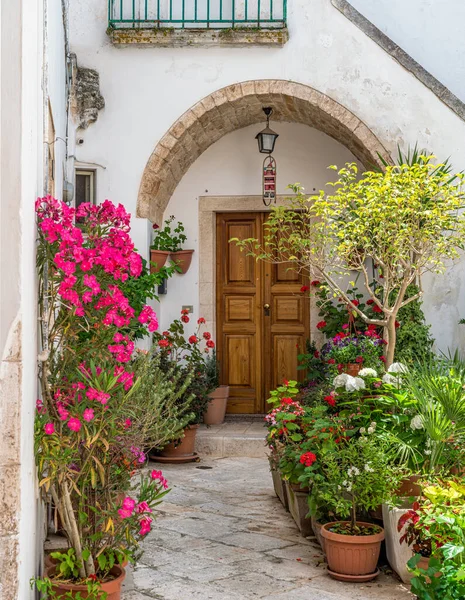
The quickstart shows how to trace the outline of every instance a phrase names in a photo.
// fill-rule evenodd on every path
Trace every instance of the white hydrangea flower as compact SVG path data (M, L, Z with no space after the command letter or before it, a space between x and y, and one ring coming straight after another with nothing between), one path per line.
M359 431L360 431L361 434L365 434L366 433L366 429L365 427L361 427Z
M348 377L352 377L347 374L343 373L335 377L333 381L333 385L335 388L344 387L346 384Z
M382 378L383 383L394 385L396 385L398 382L398 378L393 376L388 373L386 373Z
M373 473L374 471L374 470L370 465L370 463L368 463L364 465L364 469L366 472Z
M402 363L398 362L396 362L391 365L388 370L388 373L408 373L409 371L408 367Z
M376 422L372 422L371 424L370 422L370 427L374 429L376 428L377 424Z
M360 390L365 389L365 383L363 379L359 377L350 377L349 375L349 379L346 382L345 387L346 391L351 392Z
M367 433L371 435L372 434L374 433L375 429L376 428L370 427L367 429Z
M415 415L412 419L410 423L410 426L412 430L423 429L424 425L422 417L419 415Z
M431 455L432 453L432 451L430 450L426 450L424 451L425 455Z
M370 368L364 368L360 370L359 375L361 377L377 377L377 373L374 369Z

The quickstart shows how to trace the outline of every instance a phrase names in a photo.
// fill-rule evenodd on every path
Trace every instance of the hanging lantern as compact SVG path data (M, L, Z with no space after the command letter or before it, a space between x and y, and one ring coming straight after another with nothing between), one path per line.
M266 128L259 132L256 136L260 153L271 154L274 150L275 145L278 134L271 129L270 130L269 123L270 117L272 113L272 107L264 107L263 110L266 116L267 120L267 124Z

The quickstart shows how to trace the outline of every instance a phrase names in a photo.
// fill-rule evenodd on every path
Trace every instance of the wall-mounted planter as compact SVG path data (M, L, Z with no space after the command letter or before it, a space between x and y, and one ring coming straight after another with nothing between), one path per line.
M194 250L182 250L170 253L170 259L178 265L181 270L181 274L187 273L191 263L192 257Z
M158 273L165 264L167 260L170 253L167 251L150 249L150 262L156 265L150 264L150 273Z
M306 516L309 512L308 499L309 492L301 489L297 486L287 483L287 490L288 496L289 510L302 536L306 537L314 535L311 522L311 519Z

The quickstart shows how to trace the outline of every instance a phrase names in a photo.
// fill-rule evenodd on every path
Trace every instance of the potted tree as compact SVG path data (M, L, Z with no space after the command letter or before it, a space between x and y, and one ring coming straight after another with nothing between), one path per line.
M133 428L127 404L138 383L129 367L135 342L124 332L136 315L119 286L122 280L141 275L142 263L128 234L130 215L107 200L100 206L85 204L75 211L62 202L47 197L37 201L38 237L37 253L42 351L39 356L40 364L41 399L37 403L34 440L39 487L51 495L69 544L69 551L52 555L55 562L35 583L38 589L51 597L86 598L96 600L106 594L110 600L119 600L124 573L123 563L137 558L139 542L151 529L154 509L166 492L167 484L160 471L141 476L138 488L132 486L131 478L145 459L143 450L144 438L139 429ZM151 332L158 326L156 315L149 306L143 306L137 318ZM110 255L119 260L107 260Z
M151 248L151 262L158 266L152 268L156 271L162 269L169 255L174 262L178 271L183 274L187 273L190 266L194 250L186 250L182 248L187 239L184 226L182 222L178 222L175 227L173 224L175 217L171 215L169 219L165 220L163 228L161 230L158 225L154 224L153 228L155 232L153 242Z
M384 330L383 338L387 340L386 364L388 368L394 361L396 338L396 327L399 311L422 296L422 279L426 272L442 273L451 259L457 258L462 249L465 232L465 215L463 211L463 174L451 175L448 170L432 162L433 157L422 156L414 163L386 167L384 171L364 173L360 178L357 166L353 163L338 171L338 181L331 183L336 192L329 196L322 190L318 196L306 197L299 185L291 186L295 196L285 205L273 208L266 226L265 241L261 248L257 239L233 240L258 258L272 262L290 262L298 272L304 270L324 281L335 297L342 298L351 312L365 323ZM360 272L368 298L363 309L346 290L346 277L353 270ZM418 292L410 295L406 292L412 284L418 285ZM375 271L375 286L371 283Z
M206 358L206 375L208 386L210 390L209 396L210 400L203 418L205 424L210 425L215 425L222 424L224 421L229 395L229 385L220 385L219 381L219 364L216 356L216 352L213 348L212 354Z
M391 464L388 454L379 439L367 431L367 435L354 435L340 439L336 451L321 454L317 467L321 475L311 490L311 501L317 506L325 506L341 517L350 519L330 522L323 525L321 529L328 565L328 572L333 578L343 581L352 581L359 582L368 581L378 576L377 563L384 534L382 527L359 519L358 515L375 509L392 496L398 485L401 476L398 469Z

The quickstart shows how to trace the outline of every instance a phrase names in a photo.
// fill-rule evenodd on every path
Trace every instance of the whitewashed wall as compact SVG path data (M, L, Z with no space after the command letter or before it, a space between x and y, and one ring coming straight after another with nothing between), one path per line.
M350 0L351 4L366 17L463 101L465 101L465 39L463 35L463 24L465 20L465 3L461 0L376 0Z
M294 0L289 3L288 20L290 39L284 48L175 48L114 48L106 35L106 2L82 0L70 6L71 50L77 54L79 65L99 70L101 90L107 104L96 123L78 134L85 141L78 151L80 160L104 165L98 172L98 198L122 202L135 214L138 189L145 164L158 141L179 116L206 95L229 84L246 80L267 78L291 80L309 85L337 100L363 120L393 154L399 144L404 147L416 142L434 151L440 157L450 156L457 169L465 168L465 124L433 94L331 5L327 0ZM440 347L464 345L465 332L456 325L465 312L464 266L460 265L429 288L425 305L434 325L434 333ZM190 169L171 202L179 202L187 181L204 180L208 190L212 175L211 162L218 160L213 148ZM165 302L186 303L177 292L177 285L183 288L183 297L196 298L194 275L190 274L183 279L184 283L169 282L171 292ZM139 249L145 256L150 242L151 225L141 219L134 222L133 235ZM244 138L239 134L231 155L242 155L246 150ZM236 186L243 193L257 193L257 188L243 179ZM306 172L297 173L293 170L291 180L305 180ZM221 179L227 178L228 172L223 161L222 168ZM202 193L193 189L192 198ZM182 213L189 209L183 205Z

